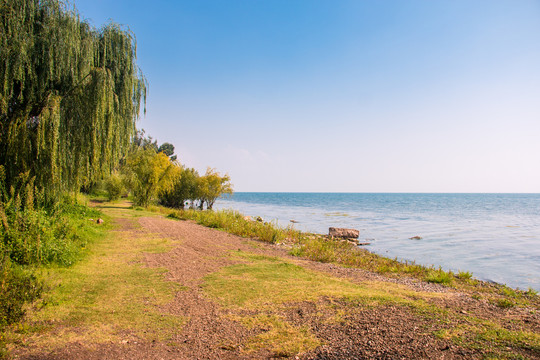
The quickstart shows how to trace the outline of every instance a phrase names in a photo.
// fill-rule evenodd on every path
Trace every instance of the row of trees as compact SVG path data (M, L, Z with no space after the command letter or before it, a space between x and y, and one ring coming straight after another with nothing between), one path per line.
M136 43L134 35L130 31L112 23L98 30L82 20L76 10L61 0L0 0L0 164L4 169L5 188L21 189L20 183L25 179L35 188L40 200L47 205L57 203L64 193L90 189L99 181L112 175L111 182L118 181L118 176L131 191L137 204L146 205L156 199L170 206L181 207L187 200L201 209L204 205L211 209L217 194L231 192L229 178L209 169L203 177L192 169L185 169L177 162L172 145L167 143L160 145L136 131L136 122L146 98L146 81L136 63Z
M174 145L165 143L158 147L157 141L152 141L152 137L145 137L143 131L138 133L134 139L132 148L119 170L111 175L106 182L106 187L111 200L117 199L127 191L131 191L135 205L148 206L153 200L165 206L182 209L187 205L193 208L204 209L212 209L217 198L224 194L232 194L232 186L228 175L221 176L216 170L209 168L202 177L195 169L182 166L174 153Z
M0 163L5 169L5 180L8 187L17 182L20 174L28 174L37 188L43 190L48 200L53 202L65 191L75 191L87 187L110 173L125 155L136 130L135 124L146 97L146 81L136 63L136 44L134 35L130 31L112 23L98 30L82 20L76 10L59 0L0 0Z

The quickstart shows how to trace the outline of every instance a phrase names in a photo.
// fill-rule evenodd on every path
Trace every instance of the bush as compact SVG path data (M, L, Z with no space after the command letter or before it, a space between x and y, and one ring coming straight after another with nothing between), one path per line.
M68 266L72 264L80 257L90 235L90 231L94 231L94 223L87 221L89 217L97 218L101 213L77 202L77 200L68 198L64 199L51 210L35 209L31 206L23 207L17 198L5 198L0 203L0 329L19 320L24 314L24 304L33 301L39 297L43 289L42 284L36 274L39 266L54 264L62 266Z
M5 326L16 322L20 320L24 314L24 304L33 301L39 297L43 289L42 283L38 279L32 270L25 269L19 265L13 264L8 257L4 255L0 261L0 329Z
M121 177L117 174L113 174L106 180L105 185L105 187L107 192L109 201L114 201L119 199L124 191L125 191L124 183Z

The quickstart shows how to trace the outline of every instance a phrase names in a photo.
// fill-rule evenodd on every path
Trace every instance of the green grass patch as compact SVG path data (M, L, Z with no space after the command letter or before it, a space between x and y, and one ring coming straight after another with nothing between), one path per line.
M305 233L289 228L281 228L272 223L268 223L246 220L242 214L234 211L218 211L174 210L160 207L151 210L163 213L168 213L171 218L186 220L193 220L204 226L218 229L241 236L254 238L273 243L285 243L291 246L290 255L305 258L321 262L331 263L368 270L393 277L399 277L405 275L476 294L475 296L493 300L502 297L511 298L514 304L521 307L540 306L540 298L534 290L525 291L517 290L508 291L506 286L484 282L474 279L471 272L461 271L456 274L431 266L418 265L414 262L400 261L372 253L349 242L332 240L324 235Z
M37 306L36 310L29 313L27 322L32 330L30 337L32 342L49 349L60 347L71 341L105 342L121 340L120 333L125 330L147 340L164 340L185 322L184 318L165 313L162 306L172 301L177 291L181 291L181 286L165 280L164 269L148 268L143 266L140 261L143 253L167 251L172 245L171 241L149 236L138 236L133 232L112 233L92 245L86 258L69 268L50 268L46 278L52 289ZM18 334L21 338L28 339L28 334ZM11 335L17 337L16 333Z
M281 258L258 255L237 251L232 254L248 261L248 262L227 267L215 273L210 274L205 277L203 287L207 293L224 305L230 307L256 308L289 302L308 301L315 301L322 296L340 298L372 304L392 302L409 305L415 303L420 294L409 290L405 287L394 284L389 285L381 282L367 282L363 285L354 284L346 280L336 278L298 266Z
M345 241L330 240L323 235L305 233L289 228L281 228L275 224L246 220L243 215L237 212L224 210L216 211L174 210L155 206L152 210L162 213L168 213L170 218L185 220L193 220L204 226L218 229L244 237L249 237L272 243L285 243L291 246L290 255L306 258L317 261L338 264L367 270L396 277L404 275L466 291L481 293L487 297L510 296L516 298L515 302L517 306L524 306L539 305L540 299L534 291L515 291L517 295L501 293L501 289L506 289L503 285L483 283L472 278L472 273L461 271L456 274L430 266L419 265L414 262L400 261L375 254Z
M429 272L425 278L427 282L442 284L449 285L453 283L455 278L452 272L447 272L441 269L437 269L439 270L433 270Z
M459 271L456 275L457 278L463 280L467 280L472 279L472 273L467 271Z
M264 349L271 351L274 358L285 357L289 357L315 348L322 343L311 333L307 327L294 327L280 317L275 315L259 314L259 315L243 317L240 321L242 324L251 329L256 329L262 332L248 340L246 346L247 352L255 352Z
M490 301L497 306L501 308L510 308L515 306L516 304L512 300L505 298L500 298L498 299Z
M52 204L47 208L35 207L32 201L28 201L23 205L19 196L9 198L1 195L0 204L0 352L5 346L5 335L6 327L21 320L29 304L39 298L48 287L42 276L44 270L53 267L58 268L71 266L86 256L88 246L103 235L108 225L98 225L95 220L100 217L106 218L101 212L85 205L86 199L80 196L66 197L57 203ZM27 191L27 197L32 198L33 191Z
M452 340L455 344L485 351L489 350L496 358L506 358L511 359L522 358L512 349L523 349L536 352L540 351L540 335L536 332L516 330L509 330L492 321L484 320L473 317L467 317L467 323L455 324L450 328L442 329L436 332L437 336L444 339Z
M206 210L208 211L186 210L175 210L170 212L169 217L184 220L193 220L202 225L208 227L223 230L233 234L245 237L252 237L264 241L272 243L279 243L289 238L298 236L298 232L291 228L283 228L271 223L244 219L243 215L235 211L226 210L216 211Z
M439 294L419 293L400 285L373 281L357 284L304 268L281 258L255 254L235 250L230 256L243 260L243 263L226 267L217 272L205 276L202 287L207 294L225 307L242 312L247 309L250 315L237 317L236 320L251 328L260 329L260 333L248 340L246 347L248 352L269 349L275 357L287 357L320 346L320 342L306 327L296 327L288 323L278 314L287 304L308 301L315 302L322 297L345 300L353 306L376 306L388 303L431 311L431 306L424 300L430 297L443 296ZM339 313L334 321L339 321ZM253 310L258 311L254 316Z

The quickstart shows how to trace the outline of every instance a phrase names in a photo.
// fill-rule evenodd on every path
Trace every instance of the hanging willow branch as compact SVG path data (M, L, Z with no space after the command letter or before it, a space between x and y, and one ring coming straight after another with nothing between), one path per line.
M135 134L135 125L141 105L146 101L146 82L136 63L136 42L132 32L112 23L98 30L81 20L76 10L60 0L0 0L0 165L4 165L7 184L14 181L20 173L28 172L36 179L34 183L52 197L62 190L77 190L109 173L117 164L128 148L131 137Z

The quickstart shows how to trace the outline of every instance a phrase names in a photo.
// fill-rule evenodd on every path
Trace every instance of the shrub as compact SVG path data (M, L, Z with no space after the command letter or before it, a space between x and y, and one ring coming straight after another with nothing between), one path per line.
M119 199L125 190L124 184L122 178L117 174L112 174L107 180L106 179L105 186L108 196L109 201L114 201Z
M466 272L462 271L459 271L457 275L455 276L459 279L464 280L468 280L472 278L472 273L467 271Z
M35 209L31 206L22 207L20 201L12 198L5 201L0 201L0 329L5 326L17 321L24 315L24 304L34 300L40 296L43 286L36 273L39 266L53 264L68 266L74 263L81 254L94 227L94 223L88 221L88 217L98 217L100 213L81 204L76 199L66 198L51 210Z
M508 299L497 299L499 300L495 301L495 305L501 308L509 308L515 306L515 303Z
M452 283L454 279L453 273L451 272L446 272L439 268L438 270L433 270L429 272L425 279L428 282L441 284L445 284L447 285Z
M0 329L5 326L16 322L20 320L24 314L24 304L33 301L39 297L43 289L42 283L38 279L33 271L25 269L19 265L13 264L8 257L4 255L0 260Z

